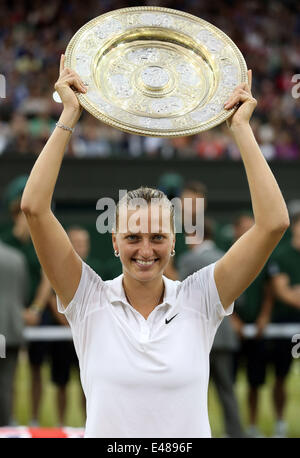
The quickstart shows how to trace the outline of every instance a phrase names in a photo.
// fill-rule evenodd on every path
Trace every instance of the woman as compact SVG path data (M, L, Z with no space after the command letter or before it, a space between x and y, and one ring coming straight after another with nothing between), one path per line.
M159 227L156 232L148 231L134 233L128 229L128 223L134 212L129 205L133 197L157 198L172 219L172 207L164 195L148 188L129 193L119 207L113 239L113 247L123 266L123 275L106 283L78 257L71 245L67 235L51 211L52 196L66 146L81 113L81 108L71 86L83 93L87 90L77 74L64 66L64 56L61 56L60 75L55 87L64 105L59 122L33 167L22 198L22 208L27 218L38 257L58 297L58 307L70 323L80 364L82 385L87 399L86 437L211 437L207 407L207 395L209 372L209 353L215 333L224 315L232 313L234 300L244 291L257 275L289 225L288 212L279 188L256 142L248 121L257 103L251 94L251 70L248 74L249 84L244 83L237 87L225 105L226 110L240 104L227 123L240 150L247 174L255 219L255 224L219 261L197 272L181 283L164 278L163 272L174 250L175 240L174 229L163 232L161 218L154 216L150 203L142 209L143 216L149 221L154 218ZM118 231L121 222L126 231Z

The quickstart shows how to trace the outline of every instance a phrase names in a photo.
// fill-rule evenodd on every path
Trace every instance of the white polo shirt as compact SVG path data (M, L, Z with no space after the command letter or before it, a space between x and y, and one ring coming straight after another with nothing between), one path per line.
M216 331L223 317L232 313L233 303L226 312L221 305L214 278L214 264L209 265L192 275L182 282L169 280L164 276L165 293L163 302L152 311L147 320L128 303L122 285L123 274L111 281L104 281L83 261L81 279L74 297L65 310L57 297L58 310L66 315L71 327L75 346L80 366L81 380L87 402L87 416L85 437L122 438L178 438L211 437L208 414L207 399L209 376L209 354Z

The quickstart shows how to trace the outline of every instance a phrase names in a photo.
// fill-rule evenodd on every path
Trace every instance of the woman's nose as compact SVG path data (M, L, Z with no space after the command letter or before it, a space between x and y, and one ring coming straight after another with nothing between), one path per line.
M139 251L141 256L145 257L143 258L148 258L152 256L153 252L153 250L151 246L151 242L148 240L143 240L142 244Z

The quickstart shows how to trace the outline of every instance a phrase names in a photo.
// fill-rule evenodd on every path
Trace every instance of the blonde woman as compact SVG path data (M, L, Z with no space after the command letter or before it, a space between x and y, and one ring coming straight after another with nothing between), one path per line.
M143 188L129 192L119 204L112 241L115 255L120 257L124 273L113 280L105 282L81 260L72 247L68 237L51 210L51 199L66 147L81 113L81 108L73 89L84 93L86 89L77 73L65 67L62 55L59 77L55 87L63 103L63 110L59 122L33 167L22 198L22 209L27 218L37 255L56 293L59 311L65 314L70 324L80 364L81 379L87 402L86 437L211 437L207 405L207 396L209 373L209 354L216 330L225 315L232 313L234 301L256 277L289 225L288 212L279 188L257 144L249 123L256 101L251 94L251 70L248 74L249 84L238 85L224 107L228 109L240 104L228 122L228 126L239 148L245 167L251 195L255 224L219 261L197 272L182 282L168 280L163 274L175 247L172 207L165 195L157 190ZM156 231L132 232L127 224L135 210L130 207L130 203L136 196L148 202L141 212L146 221L157 224ZM171 229L164 232L161 219L154 210L153 205L159 205L170 215ZM119 231L121 223L125 231Z

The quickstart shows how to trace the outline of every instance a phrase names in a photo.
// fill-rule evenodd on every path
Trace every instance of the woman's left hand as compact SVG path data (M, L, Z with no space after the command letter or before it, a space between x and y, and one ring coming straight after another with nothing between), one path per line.
M252 96L251 92L252 78L252 71L248 69L248 83L243 83L236 87L236 88L223 107L227 110L230 110L238 104L240 105L230 118L227 119L227 126L231 129L242 124L246 124L249 123L252 114L257 104L256 99Z

